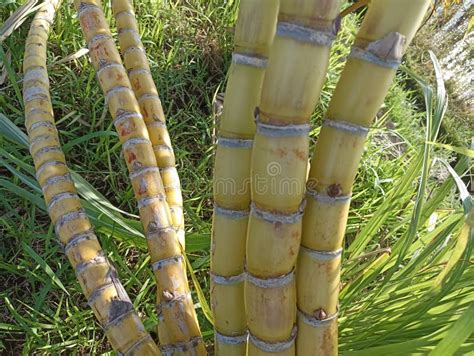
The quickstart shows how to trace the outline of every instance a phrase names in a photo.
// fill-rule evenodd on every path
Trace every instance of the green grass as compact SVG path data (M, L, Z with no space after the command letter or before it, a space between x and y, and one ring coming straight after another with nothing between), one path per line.
M346 353L404 354L430 352L446 337L439 350L451 353L459 347L461 353L474 350L474 336L465 315L471 315L474 298L472 255L473 236L461 231L464 215L455 181L437 158L451 161L458 175L465 176L469 165L468 158L426 143L437 140L434 129L442 116L435 104L443 101L442 89L432 92L433 100L423 101L430 93L427 84L420 82L408 70L400 71L371 132L355 186L346 239L341 300L340 351ZM0 352L8 354L57 354L65 349L79 353L106 353L110 349L82 295L74 274L60 248L48 218L26 146L21 97L21 64L28 25L27 21L2 43L3 52L11 55L7 80L0 90L0 338ZM200 287L208 300L209 294L209 255L212 206L213 132L213 100L224 88L232 47L232 31L238 2L221 0L169 1L145 1L137 5L142 34L167 116L184 192L187 237L187 254L195 276L194 292ZM156 324L154 282L132 191L116 135L87 55L63 64L54 63L80 50L84 44L72 5L64 3L55 22L48 47L52 96L62 143L84 204L98 231L103 248L117 267L121 277L148 329L153 331ZM357 25L357 17L351 16L344 20L343 30L334 48L327 82L313 118L316 128L320 124L341 70ZM212 344L212 324L205 318L206 304L193 293L205 339ZM0 9L0 17L4 21L19 4L9 3ZM312 142L316 141L319 129L312 131ZM439 141L452 144L442 133ZM428 224L433 215L437 217L435 224Z

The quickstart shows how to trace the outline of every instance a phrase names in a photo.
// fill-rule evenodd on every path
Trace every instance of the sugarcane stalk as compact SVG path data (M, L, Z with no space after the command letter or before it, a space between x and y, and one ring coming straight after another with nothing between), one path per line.
M247 347L247 329L244 302L244 272L246 235L250 205L250 164L253 140L255 132L254 112L259 102L268 55L275 31L279 4L279 0L241 0L234 38L234 49L225 96L223 112L219 129L214 172L214 205L211 258L211 304L214 318L215 336L215 355L245 355Z
M128 0L113 0L111 4L114 17L116 21L121 54L134 92L137 98L140 107L140 111L146 124L164 186L167 200L170 209L173 225L176 229L178 238L183 250L185 249L184 216L183 211L183 202L180 182L176 166L175 157L166 123L165 116L156 86L152 77L144 46L139 33L139 29L132 3Z
M30 151L34 161L37 179L43 192L46 205L59 240L75 272L85 296L114 350L119 353L129 355L159 355L160 351L144 327L127 294L118 277L116 270L109 261L101 247L92 225L82 206L60 145L58 133L55 123L49 89L49 82L46 64L47 58L46 48L49 31L60 1L47 1L36 14L32 22L26 42L23 66L24 71L23 90L23 97L25 105L25 123L30 143Z
M157 305L159 322L164 324L159 329L162 354L205 355L205 349L200 332L184 266L184 260L174 227L163 184L148 131L130 82L112 37L99 0L76 0L75 4L83 33L88 45L92 63L97 72L99 83L107 99L109 110L119 137L137 201L141 220L144 229L157 286Z
M352 187L362 153L369 128L386 95L395 75L403 54L421 23L430 2L429 0L375 0L370 3L368 11L359 31L346 64L331 101L315 148L307 185L307 205L305 209L303 221L303 232L297 270L298 320L297 355L319 354L324 355L337 355L338 340L337 317L342 245L349 209Z
M281 0L276 33L270 53L268 65L265 75L259 107L256 113L256 132L252 155L251 173L252 199L246 246L246 264L245 303L247 324L250 333L248 349L249 355L262 355L266 354L295 355L296 319L296 294L294 273L301 237L302 217L308 161L310 118L318 100L328 67L330 48L336 33L335 20L339 11L340 2L336 0Z

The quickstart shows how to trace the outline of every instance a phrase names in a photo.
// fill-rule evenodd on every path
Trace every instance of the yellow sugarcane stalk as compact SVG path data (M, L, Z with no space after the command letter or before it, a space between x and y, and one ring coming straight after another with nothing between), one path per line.
M145 121L165 189L166 197L170 209L173 225L176 230L179 241L184 251L185 245L183 203L180 182L176 167L176 163L171 141L166 125L165 117L156 86L152 77L144 46L141 39L132 3L128 0L113 0L111 4L113 13L116 20L120 49L125 67L128 71L128 75L139 104L141 113Z
M247 329L244 304L244 277L245 245L250 203L250 163L253 139L255 133L254 112L258 104L268 55L275 31L279 4L279 0L241 0L235 33L234 48L222 115L216 152L214 179L214 206L211 261L211 304L214 318L215 334L215 354L220 355L244 355L247 348Z
M296 319L296 294L294 272L301 236L301 221L303 208L308 161L310 118L318 100L327 70L331 44L335 37L335 20L339 11L340 2L336 0L281 0L276 35L271 49L256 120L257 126L252 155L251 175L252 187L252 207L249 220L246 250L246 263L247 279L245 285L245 303L247 324L250 333L248 349L249 355L262 355L266 354L295 355Z
M117 352L128 355L157 355L161 353L145 329L118 277L115 269L109 262L102 249L91 224L82 206L64 156L55 124L52 105L49 92L49 82L46 64L47 58L46 48L49 30L60 1L47 1L34 17L26 42L23 66L24 71L23 96L25 107L25 123L30 143L30 151L34 161L37 179L42 189L47 207L57 235L76 274L84 294L87 299L113 348Z
M184 260L172 221L170 210L166 201L165 191L158 167L151 141L136 98L105 18L99 0L76 0L75 4L82 29L89 48L92 63L96 70L100 85L107 99L110 113L122 144L124 157L128 168L139 210L140 217L143 224L155 277L157 282L157 305L159 322L164 325L158 329L163 354L205 355L205 347L201 336L184 266Z
M358 33L342 75L337 85L315 148L307 185L307 205L304 213L302 243L298 261L297 274L298 320L297 354L302 356L311 354L326 355L337 355L337 316L342 243L345 231L353 183L369 128L386 95L395 75L403 54L421 23L430 2L429 0L373 0Z

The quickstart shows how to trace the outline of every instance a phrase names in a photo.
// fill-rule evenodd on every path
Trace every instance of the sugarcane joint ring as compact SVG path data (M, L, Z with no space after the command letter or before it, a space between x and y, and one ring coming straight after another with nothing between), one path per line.
M314 190L307 186L306 191L307 195L313 199L319 202L321 202L327 204L345 204L351 201L351 195L337 196L333 197L327 196L329 195L322 194Z
M221 334L216 330L214 330L216 341L222 344L235 345L246 343L248 340L249 335L248 332L242 335L230 336Z
M297 332L297 328L295 324L292 330L290 336L287 340L278 342L268 342L260 339L255 336L250 332L249 335L249 339L252 344L259 349L265 352L274 353L281 352L288 349L292 347L295 341Z
M40 156L47 153L61 153L63 152L60 146L54 145L49 146L43 147L36 152L35 153L33 157L34 161L36 159ZM31 151L30 152L31 154Z
M159 95L152 93L145 93L143 94L137 98L139 104L140 104L145 100L151 100L158 101L161 106L161 100L159 96ZM164 122L162 122L164 126L165 127L166 127L166 123ZM160 122L159 120L158 122Z
M81 263L76 266L75 271L78 276L85 272L90 266L102 264L108 264L108 260L101 249L96 256L87 261Z
M244 272L238 275L226 277L227 276L222 276L212 273L210 273L211 279L215 284L224 285L235 285L245 281L246 277L246 273Z
M86 12L93 11L101 11L101 10L98 6L94 4L81 2L78 9L77 14L78 18L81 18Z
M111 304L109 312L109 316L107 322L104 326L110 323L123 316L123 314L127 313L131 310L133 310L133 305L130 300L123 287L118 279L117 274L114 268L111 265L106 277L107 282L100 286L95 289L90 295L87 303L89 306L93 306L97 299L108 289L115 289L116 295L109 300ZM108 264L108 261L105 262Z
M294 278L294 268L290 273L278 277L272 278L260 278L253 275L250 272L246 271L246 281L258 287L265 288L277 288L288 284L293 282Z
M307 248L303 246L300 246L300 254L305 254L307 255L311 258L317 261L331 261L331 260L339 258L342 254L343 249L341 248L334 251L320 251Z
M178 342L173 344L165 345L160 346L160 350L162 354L162 356L171 356L175 355L179 353L185 352L194 348L199 345L202 341L202 338L199 336L195 336L197 337L194 337L188 341L182 342Z
M252 139L240 139L234 138L218 137L217 145L225 147L236 148L251 148L253 145L254 140Z
M249 215L249 210L236 210L228 209L218 206L217 203L214 203L214 214L217 215L223 216L227 218L237 220L247 218Z
M53 196L50 201L47 208L49 212L55 205L59 203L60 201L68 199L79 199L79 196L75 193L67 192L63 192L65 193L60 193Z
M165 297L167 298L167 299L160 301L156 306L156 312L158 316L158 320L162 321L164 320L163 313L163 309L172 308L175 304L182 303L186 300L186 299L191 301L192 302L191 292L186 293L182 294L174 295L168 292L165 292L171 294Z
M177 255L179 256L174 256L162 259L158 261L154 262L152 266L153 270L159 270L169 265L177 263L183 263L184 261L184 259L182 255Z
M96 44L96 42L106 41L111 40L113 40L112 36L108 34L104 34L100 33L100 34L95 35L89 40L88 45L89 48L93 48ZM102 62L104 63L101 62L100 68L110 63Z
M117 115L115 119L113 121L114 127L123 123L123 121L128 120L134 118L143 119L143 117L140 113L136 112L120 111Z
M369 133L369 129L363 126L347 122L340 120L325 119L323 123L323 127L326 127L342 131L348 133L365 137Z
M50 121L39 121L41 122L36 122L32 124L29 128L29 131L31 131L39 127L43 127L47 128L56 129L56 126Z
M49 167L54 166L60 166L60 165L65 167L66 166L65 162L59 161L53 160L55 161L47 161L40 166L36 171L36 179L39 180L39 178L43 172L45 170Z
M251 66L258 68L266 68L268 63L268 59L265 57L254 55L245 54L234 52L232 55L232 62L238 64L246 65Z
M406 37L400 33L396 32L391 32L379 40L354 45L351 50L349 57L359 59L382 67L396 70L400 65L406 43ZM362 38L355 42L365 42Z
M113 96L118 93L122 92L126 92L133 93L133 91L130 87L124 86L116 86L111 89L105 94L107 100L110 100L112 96Z
M286 137L303 136L307 136L311 128L310 124L293 124L281 126L264 123L261 122L260 117L260 112L256 112L255 118L256 126L257 126L256 133L264 136L277 137Z
M44 183L42 187L43 194L49 187L50 187L60 182L67 181L73 184L72 177L70 173L67 173L63 175L54 176L47 179Z
M88 219L88 217L84 209L80 209L79 211L71 212L69 212L63 215L58 218L55 224L55 231L59 236L59 232L63 225L71 221L75 220Z
M160 172L158 167L152 166L150 167L142 167L138 170L136 170L129 175L130 180L132 180L138 177L143 174L154 173L159 174Z
M64 252L67 254L70 250L74 248L79 244L84 241L96 240L97 242L97 237L94 232L93 229L91 229L87 231L82 233L76 234L70 239L64 247Z
M307 314L298 309L298 316L304 322L309 325L316 328L324 327L331 323L333 320L337 319L339 310L338 307L335 313L328 316L323 319L319 319L313 316Z
M279 22L277 25L276 36L290 38L296 41L308 44L319 46L330 47L335 38L335 33L333 24L331 24L330 28L322 29L315 29L287 22Z
M158 202L162 202L166 201L166 197L162 194L158 194L150 197L146 197L138 200L137 204L138 208L139 209L140 209L155 203Z
M108 62L99 68L96 73L99 78L103 72L103 71L114 68L119 69L123 68L123 65L119 63L113 62Z
M125 301L123 305L123 309L122 313L117 316L112 320L103 325L102 330L106 331L111 328L116 326L119 324L126 318L131 314L135 313L135 311L132 304L129 304Z
M287 225L295 224L300 221L303 215L306 204L306 200L304 198L302 202L296 212L288 214L278 213L273 212L265 210L260 208L253 202L251 204L251 213L258 218L266 221L272 223L279 223Z
M136 354L136 350L138 350L141 346L141 345L152 342L153 344L154 342L149 333L142 338L132 345L131 346L127 351L123 352L117 352L117 355L120 356L131 356Z

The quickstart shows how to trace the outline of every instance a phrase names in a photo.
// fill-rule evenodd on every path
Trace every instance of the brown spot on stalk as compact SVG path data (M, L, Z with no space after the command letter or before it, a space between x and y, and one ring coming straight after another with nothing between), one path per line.
M128 163L130 163L135 160L136 160L137 157L136 156L134 152L129 152L128 157Z
M297 149L294 149L293 151L297 158L303 161L306 161L306 156L305 151Z
M138 194L141 195L145 194L147 191L147 185L146 180L142 178L140 181Z
M331 184L327 189L327 193L329 197L337 197L341 195L342 193L342 186L339 184Z
M288 153L287 149L283 148L277 148L275 151L278 156L278 157L282 158L286 156Z
M318 320L323 320L327 318L327 314L324 309L320 308L321 309L317 309L314 313L314 317Z

